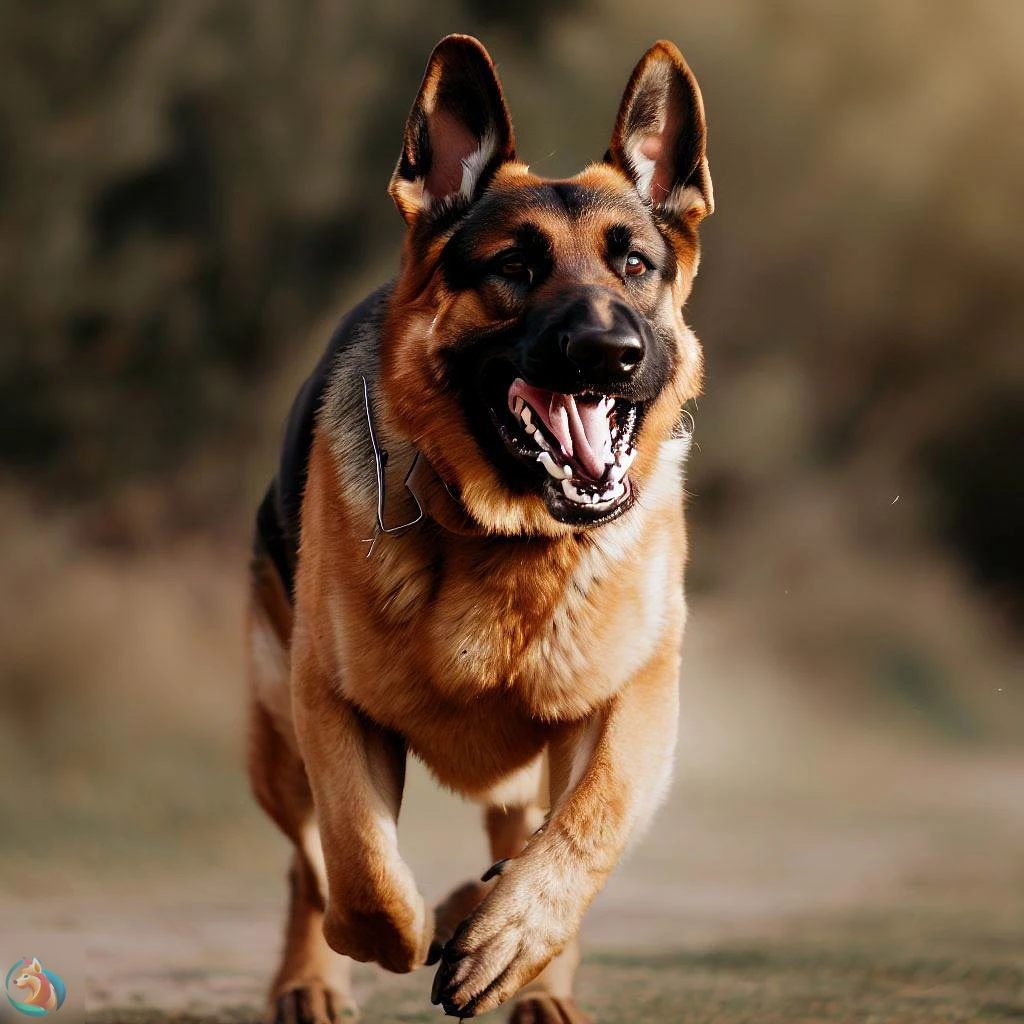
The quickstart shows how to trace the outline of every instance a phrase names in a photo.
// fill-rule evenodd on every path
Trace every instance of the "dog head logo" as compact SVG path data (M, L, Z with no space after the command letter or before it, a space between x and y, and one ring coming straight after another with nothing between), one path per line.
M701 348L681 316L698 266L698 223L713 210L703 103L696 80L674 44L659 41L644 55L628 81L605 156L568 180L541 179L517 158L512 125L493 62L479 41L451 35L436 46L410 115L389 192L408 225L401 272L385 333L382 362L385 385L404 430L446 480L453 482L471 516L495 532L558 535L604 523L625 513L653 480L663 446L677 431L684 403L699 393L702 374Z
M57 973L42 966L38 958L32 957L18 961L10 969L6 978L6 984L8 999L16 1011L29 1016L44 1016L61 1008L66 996L66 988L62 979Z

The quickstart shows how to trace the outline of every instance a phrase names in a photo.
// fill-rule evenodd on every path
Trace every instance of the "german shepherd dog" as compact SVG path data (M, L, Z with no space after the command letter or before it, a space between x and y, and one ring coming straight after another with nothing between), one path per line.
M453 34L436 45L411 112L389 191L408 226L399 275L346 316L292 409L278 471L258 513L249 607L252 786L261 805L294 845L283 956L271 993L277 1021L328 1022L355 1011L348 975L351 961L375 962L396 973L437 962L431 999L452 1016L473 1017L514 997L514 1022L586 1022L571 993L581 919L630 840L647 823L667 788L675 745L686 545L681 468L690 442L683 405L700 391L703 356L681 313L698 266L698 224L713 208L702 97L693 75L674 44L659 41L643 56L627 84L606 156L566 181L538 178L516 156L512 126L493 63L478 40ZM436 909L427 907L397 846L396 825L410 751L448 788L481 803L494 864L480 880L464 884Z

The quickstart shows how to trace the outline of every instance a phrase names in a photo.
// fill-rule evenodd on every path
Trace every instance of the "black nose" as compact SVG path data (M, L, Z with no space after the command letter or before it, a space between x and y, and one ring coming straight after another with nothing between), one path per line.
M606 374L613 378L624 378L633 374L645 354L642 339L628 329L618 329L606 330L590 327L565 332L562 337L564 353L568 359L582 369Z

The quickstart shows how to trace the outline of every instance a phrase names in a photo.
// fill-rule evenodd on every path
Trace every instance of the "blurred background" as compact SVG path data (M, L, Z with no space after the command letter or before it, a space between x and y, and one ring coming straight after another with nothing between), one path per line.
M772 926L828 907L905 906L929 877L963 920L1024 922L1024 842L1024 543L1024 258L1024 6L999 0L820 2L565 2L257 0L53 0L46 4L0 3L0 622L0 895L11 905L62 900L54 925L72 929L110 917L109 936L124 935L132 906L203 906L271 937L249 966L255 980L269 972L286 851L250 802L243 773L242 606L252 513L273 468L284 413L343 310L395 270L403 225L384 191L430 47L449 30L479 34L499 65L523 156L539 174L567 176L604 152L622 89L637 58L659 36L679 44L704 88L717 212L703 227L704 258L687 317L704 344L709 371L688 478L693 544L679 783L660 822L594 914L631 922L636 941L706 944ZM432 895L486 862L473 813L414 776L408 845ZM99 1006L140 996L108 985L92 993ZM455 852L439 808L467 827ZM672 900L653 886L663 876L679 883ZM167 957L169 925L150 946Z

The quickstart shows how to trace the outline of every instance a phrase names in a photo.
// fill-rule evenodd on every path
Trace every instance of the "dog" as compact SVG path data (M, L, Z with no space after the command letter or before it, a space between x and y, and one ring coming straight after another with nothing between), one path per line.
M477 39L453 34L435 47L408 121L389 192L407 224L399 275L347 314L290 410L278 472L258 510L248 613L248 667L251 684L250 778L257 800L294 845L283 957L271 990L271 1012L281 1023L329 1022L356 1011L349 980L350 961L374 962L395 973L437 963L431 998L450 1016L473 1017L512 999L513 1022L585 1022L571 991L582 916L631 840L647 824L668 786L675 744L686 559L682 474L691 434L684 404L701 390L703 353L681 314L699 264L698 224L713 210L702 94L675 45L660 41L643 56L628 82L605 157L566 181L538 178L516 156L512 125L493 62ZM495 865L433 909L427 907L397 846L396 824L408 753L418 757L442 785L480 803Z

